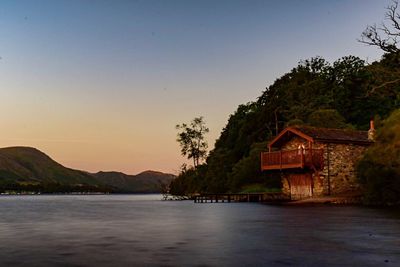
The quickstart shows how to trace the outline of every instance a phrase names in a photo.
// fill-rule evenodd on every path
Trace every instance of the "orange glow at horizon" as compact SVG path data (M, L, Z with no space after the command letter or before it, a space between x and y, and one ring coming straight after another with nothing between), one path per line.
M278 1L256 1L252 5L241 1L231 1L228 6L222 1L95 1L43 1L39 5L34 1L6 1L1 5L0 53L0 147L17 146L29 146L37 148L67 167L93 172L111 170L134 174L148 169L176 174L182 163L192 164L181 156L174 125L192 121L194 117L203 116L210 131L207 137L210 150L237 106L254 100L276 79L297 65L298 61L319 55L331 62L343 56L351 54L371 62L379 58L383 53L357 43L356 39L368 23L381 21L381 10L386 6L378 1L321 2L307 1L301 5L293 5Z

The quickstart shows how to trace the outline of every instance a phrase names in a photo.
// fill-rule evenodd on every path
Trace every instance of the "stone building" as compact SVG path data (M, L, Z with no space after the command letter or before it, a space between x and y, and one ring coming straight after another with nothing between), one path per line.
M374 128L372 120L370 131L360 131L336 129L317 128L302 126L289 127L284 130L271 141L268 146L270 152L263 152L261 155L261 169L264 171L281 173L283 188L283 192L291 196L291 199L300 199L317 196L330 195L345 195L359 193L360 186L357 181L355 170L356 163L360 158L365 150L373 142Z

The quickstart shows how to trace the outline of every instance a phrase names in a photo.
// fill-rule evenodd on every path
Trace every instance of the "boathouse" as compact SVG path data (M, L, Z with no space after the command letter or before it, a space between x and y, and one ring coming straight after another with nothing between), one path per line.
M290 195L291 199L300 199L328 195L336 196L340 195L357 194L361 188L357 180L355 170L356 164L367 147L372 144L375 131L373 121L371 122L369 131L361 131L338 129L318 128L303 126L288 127L276 136L268 145L268 152L261 153L261 170L269 172L280 172L282 177L283 193Z

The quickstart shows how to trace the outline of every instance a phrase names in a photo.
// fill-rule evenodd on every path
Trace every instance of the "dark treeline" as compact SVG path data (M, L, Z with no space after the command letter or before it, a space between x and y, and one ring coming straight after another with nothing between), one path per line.
M125 189L113 186L103 185L76 184L66 184L54 182L34 183L25 183L11 182L9 183L4 183L0 184L0 193L39 193L43 194L64 193L101 193L124 194L148 194L152 193L157 194L162 192L162 188L152 190L145 188L134 190Z
M11 183L5 184L0 185L0 193L10 192L13 193L22 193L26 192L35 193L72 193L76 192L89 193L111 193L120 192L110 187L102 186L96 186L85 184L74 185L57 183L44 183L32 184L28 183L24 184L18 183Z
M358 176L361 182L364 186L364 200L367 204L374 205L400 205L400 109L396 109L389 117L383 121L381 126L378 130L375 144L368 149L361 160L358 163Z
M172 194L187 194L199 192L239 192L245 190L251 185L256 185L260 188L280 188L280 182L279 175L264 174L260 170L260 152L266 149L267 142L286 126L304 124L317 127L338 128L346 128L364 130L368 129L370 119L374 118L378 126L395 110L400 107L400 84L398 79L400 71L400 53L386 53L381 60L370 64L355 56L346 56L330 64L320 56L308 60L302 61L293 69L279 78L270 86L253 102L241 105L237 109L230 117L220 136L216 141L214 148L209 154L205 164L199 166L195 169L191 168L183 168L179 177L172 182L170 190Z

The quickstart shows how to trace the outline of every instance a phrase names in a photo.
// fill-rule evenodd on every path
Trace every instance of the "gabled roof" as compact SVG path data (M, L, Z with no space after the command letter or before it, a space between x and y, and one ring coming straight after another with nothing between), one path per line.
M320 141L318 142L333 143L351 143L363 145L368 145L372 143L368 138L368 131L359 131L344 129L340 129L320 128L305 126L295 126L293 127L289 127L284 130L278 135L269 143L269 147L278 146L282 143L289 139L294 135L301 137L311 142Z

